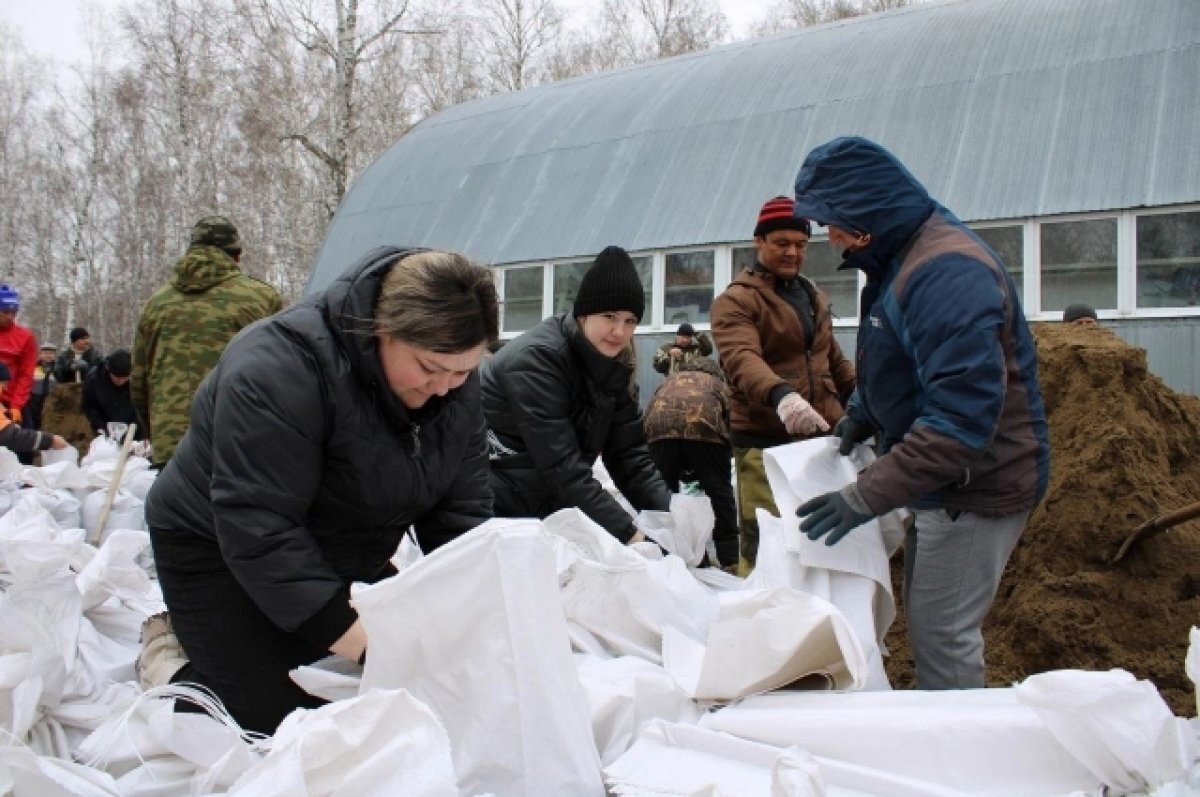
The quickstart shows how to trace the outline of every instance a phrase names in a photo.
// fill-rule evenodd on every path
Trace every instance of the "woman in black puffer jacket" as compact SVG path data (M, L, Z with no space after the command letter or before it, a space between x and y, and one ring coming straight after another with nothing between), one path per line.
M631 342L645 305L643 288L631 259L623 249L611 245L600 254L582 280L572 314L552 317L505 345L481 369L484 408L489 429L493 486L498 517L544 517L564 507L577 507L625 544L642 538L632 518L593 476L593 464L599 456L619 489L635 509L668 510L671 494L649 455L642 428L642 416L637 400Z
M395 572L389 561L410 526L426 553L493 516L477 367L498 330L498 301L490 271L455 254L387 248L373 250L324 292L246 328L231 342L194 397L190 429L147 497L146 515L170 622L189 661L170 680L199 683L213 690L243 727L270 734L292 709L321 704L288 680L288 670L334 653L359 660L368 642L348 595L352 581L373 582ZM145 687L153 665L139 658L139 675Z

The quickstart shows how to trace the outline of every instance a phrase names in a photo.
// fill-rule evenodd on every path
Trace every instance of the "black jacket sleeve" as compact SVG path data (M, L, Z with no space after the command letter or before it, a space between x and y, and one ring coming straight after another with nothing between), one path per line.
M305 523L308 508L319 488L324 465L323 443L330 421L319 366L299 345L279 345L266 326L255 335L242 338L238 356L229 356L212 375L213 411L211 494L214 527L223 557L234 576L264 613L280 628L300 634L315 644L327 649L358 617L348 603L348 590L326 559ZM291 385L292 389L280 390L279 385Z
M636 532L633 520L621 505L604 490L593 474L593 463L585 457L572 421L568 378L558 354L546 347L532 346L522 351L506 370L503 385L507 405L538 474L556 497L559 505L577 507L621 541L626 542Z
M636 397L631 396L617 406L602 455L605 466L613 480L622 493L637 510L669 510L671 493L649 454L645 438L642 417Z
M86 378L82 389L81 408L93 430L106 430L107 422L104 411L97 392L96 380L105 376L99 373L99 369L94 369Z

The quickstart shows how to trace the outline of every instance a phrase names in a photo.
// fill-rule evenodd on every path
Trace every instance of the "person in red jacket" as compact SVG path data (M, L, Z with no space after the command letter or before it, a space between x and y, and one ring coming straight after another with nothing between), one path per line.
M22 428L11 420L7 415L0 414L0 445L20 454L51 449L65 449L69 445L65 439L59 435L35 430ZM0 362L0 390L6 388L10 381L9 369Z
M0 284L0 362L11 372L11 380L0 393L0 402L7 417L17 424L22 423L22 413L32 391L33 377L38 358L38 348L36 338L30 330L15 321L20 308L20 297L17 291L7 284Z

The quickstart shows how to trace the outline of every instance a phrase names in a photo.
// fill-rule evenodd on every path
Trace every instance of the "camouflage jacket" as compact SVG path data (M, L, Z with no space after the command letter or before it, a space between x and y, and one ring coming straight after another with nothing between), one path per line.
M678 347L673 339L659 347L653 358L653 367L660 373L667 375L681 369L693 368L697 360L708 360L713 351L713 346L711 341L705 333L701 332L694 336L689 346L683 347ZM670 352L672 348L681 348L682 356L677 358L672 358Z
M722 380L709 369L676 371L661 384L650 399L643 421L646 440L651 443L664 439L683 439L717 443L728 443L730 433L730 405L729 390Z
M172 280L149 297L142 310L135 335L130 389L139 420L152 441L155 466L167 463L188 427L193 396L198 386L217 362L226 345L235 334L253 322L278 312L282 307L281 297L271 285L241 273L236 261L218 247L199 245L190 247L185 255L176 263Z

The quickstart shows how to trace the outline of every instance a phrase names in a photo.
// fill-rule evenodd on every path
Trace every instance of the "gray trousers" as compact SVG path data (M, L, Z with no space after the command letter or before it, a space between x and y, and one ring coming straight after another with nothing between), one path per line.
M953 519L945 510L915 510L915 523L906 535L905 556L904 606L918 689L931 690L985 687L982 624L994 599L1003 570L1025 526L1029 511L993 519L965 511Z

